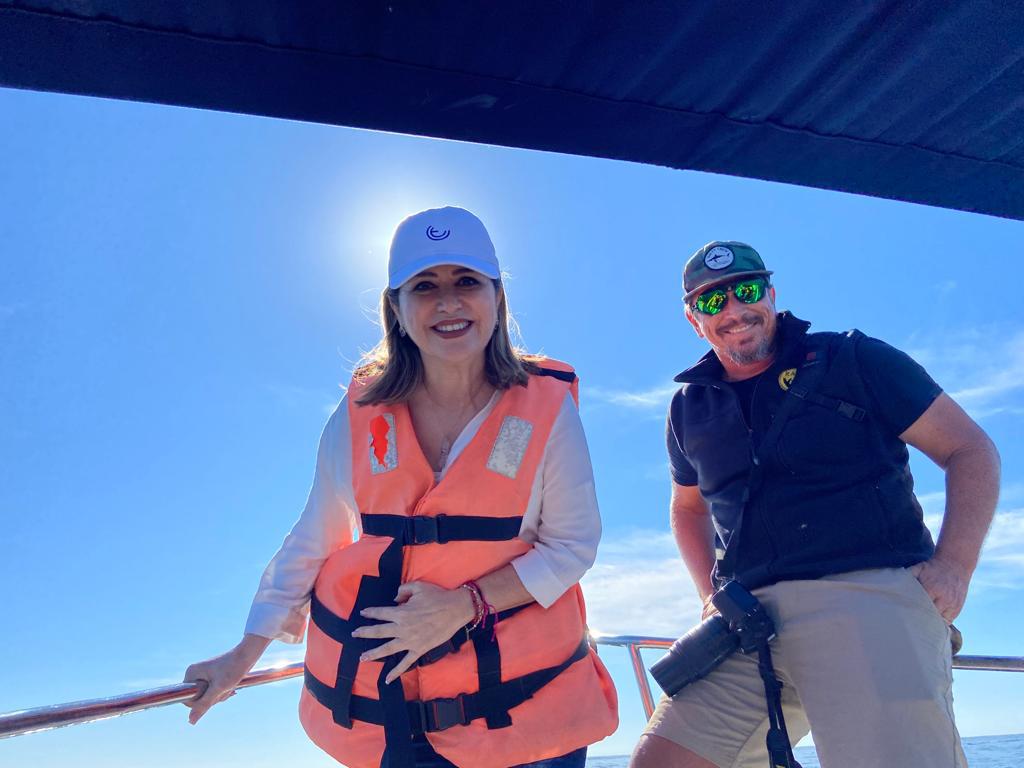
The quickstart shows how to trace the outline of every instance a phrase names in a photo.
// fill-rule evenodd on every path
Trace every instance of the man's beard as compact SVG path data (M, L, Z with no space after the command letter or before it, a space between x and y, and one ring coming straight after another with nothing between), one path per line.
M775 342L774 338L763 338L754 349L746 351L741 351L726 349L726 353L732 362L738 365L749 365L770 358L775 352Z

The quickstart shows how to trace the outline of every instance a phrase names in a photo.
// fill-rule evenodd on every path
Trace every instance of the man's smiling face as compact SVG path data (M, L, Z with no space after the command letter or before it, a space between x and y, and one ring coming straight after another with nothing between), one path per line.
M774 353L777 324L774 287L769 287L762 299L754 304L744 304L737 300L730 290L723 310L715 315L702 314L689 305L685 308L687 317L699 336L707 340L723 363L729 362L738 367L755 365L771 358Z

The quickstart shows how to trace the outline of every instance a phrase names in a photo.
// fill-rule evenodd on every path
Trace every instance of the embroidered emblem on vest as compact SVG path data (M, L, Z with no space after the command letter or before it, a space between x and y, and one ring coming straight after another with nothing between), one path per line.
M372 474L379 474L397 469L398 463L396 440L394 439L395 429L394 414L386 413L375 417L369 423L370 433L369 438L370 460Z
M789 389L796 376L797 371L794 367L781 372L778 378L778 382L781 389L785 391Z
M506 416L504 420L486 465L488 469L511 479L515 479L529 443L533 428L531 423L521 418L514 416Z

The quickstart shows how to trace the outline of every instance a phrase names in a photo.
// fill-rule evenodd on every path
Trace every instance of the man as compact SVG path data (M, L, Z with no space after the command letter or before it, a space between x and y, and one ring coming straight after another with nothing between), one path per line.
M735 242L712 242L697 251L684 266L685 316L712 350L675 380L684 384L672 401L666 431L673 481L671 523L680 551L710 616L714 591L732 579L751 590L773 618L777 634L771 645L789 736L794 743L812 729L821 764L827 768L953 768L966 765L952 714L950 624L961 610L998 497L999 457L989 438L911 357L860 332L808 334L809 324L777 309L769 272L753 247ZM735 653L708 675L660 703L634 753L631 768L707 768L715 766L765 766L769 711L756 657ZM908 444L919 449L946 472L946 510L937 546L923 523L908 465Z

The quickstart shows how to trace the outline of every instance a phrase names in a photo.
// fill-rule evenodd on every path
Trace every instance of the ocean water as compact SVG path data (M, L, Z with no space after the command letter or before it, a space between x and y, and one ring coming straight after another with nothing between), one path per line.
M964 750L971 768L1022 768L1024 764L1024 734L997 736L964 738ZM587 768L626 768L628 764L628 756L609 756L607 757L592 757L587 760ZM813 747L801 747L796 750L796 757L803 768L821 768Z

